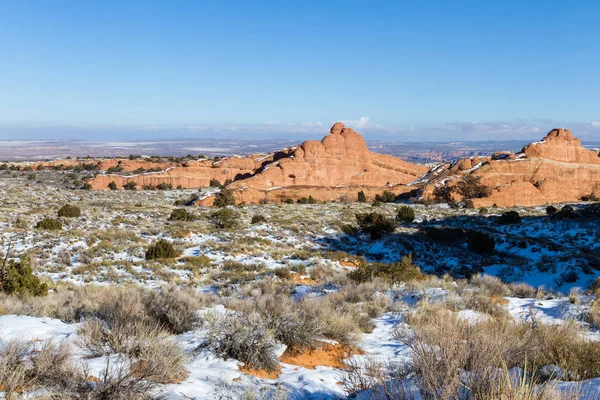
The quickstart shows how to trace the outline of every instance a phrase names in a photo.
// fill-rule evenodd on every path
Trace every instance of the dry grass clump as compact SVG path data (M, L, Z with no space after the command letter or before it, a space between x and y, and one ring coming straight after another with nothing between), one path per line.
M471 285L480 289L480 291L485 293L491 296L502 297L507 296L511 294L509 287L498 278L494 276L478 274L472 277L470 281Z
M219 400L286 400L292 398L289 390L283 386L277 385L273 386L269 385L258 387L254 384L242 383L234 382L230 383L224 380L219 380L216 385L216 390Z
M600 329L600 307L599 300L597 299L592 301L583 313L583 320L589 324L596 329Z
M195 329L200 325L201 321L198 311L202 306L202 302L198 296L189 289L181 289L174 286L167 286L162 288L160 292L156 291L150 291L144 297L143 301L147 312L152 319L159 322L160 325L167 328L172 333L178 334Z
M31 297L21 298L14 296L0 295L0 312L4 314L16 314L60 319L65 322L78 322L86 318L96 318L110 325L131 324L138 322L146 322L152 325L157 325L173 333L179 333L196 328L201 322L201 318L196 311L209 303L208 297L199 295L190 290L178 288L174 286L165 286L158 291L154 290L146 290L136 287L102 287L89 285L89 286L69 288L58 288L56 293L52 293L43 299Z
M424 398L425 393L411 385L411 369L395 364L386 363L373 358L367 358L362 361L352 360L346 361L346 367L343 373L339 376L338 381L350 398L356 396L361 392L368 392L368 398L372 400L406 399L415 400ZM490 393L483 397L470 393L468 387L463 388L462 396L458 395L449 398L465 398L503 400L552 400L579 399L580 390L562 391L557 390L556 381L543 383L538 383L535 378L528 371L519 369L511 371L505 369L498 371L496 382ZM436 395L429 397L435 399L446 399L440 396Z
M220 356L234 358L242 362L248 367L269 372L275 371L278 367L277 344L272 331L267 327L260 314L255 312L249 313L239 312L216 316L210 321L206 346L210 347Z
M537 289L525 283L512 283L508 285L510 290L514 296L521 298L535 298L538 292Z
M402 327L396 331L397 337L411 349L413 354L413 371L421 394L430 398L457 398L460 392L466 390L475 398L514 398L515 386L501 373L515 368L532 369L534 374L542 367L548 365L558 366L561 372L548 378L579 380L600 376L600 344L586 340L575 323L570 322L560 325L551 325L519 323L505 318L498 319L492 318L475 323L464 320L441 305L423 303L418 310L408 316L407 321L411 328Z
M276 339L288 346L298 349L313 349L319 346L325 329L324 322L317 318L318 316L307 311L287 295L282 295L264 294L257 297L240 301L230 303L229 306L240 312L248 313L257 312L262 318L267 329L271 331Z

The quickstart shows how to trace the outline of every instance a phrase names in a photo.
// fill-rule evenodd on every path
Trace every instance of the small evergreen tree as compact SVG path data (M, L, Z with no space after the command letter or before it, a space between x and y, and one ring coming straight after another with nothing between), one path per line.
M394 232L396 225L393 220L390 219L379 213L372 212L370 213L361 213L355 215L360 231L369 235L372 240L380 239L384 234Z
M484 198L489 196L491 192L488 187L480 183L481 178L482 177L470 174L462 176L461 180L457 183L457 192L465 199Z
M521 222L521 218L518 212L514 211L507 211L502 214L498 219L498 223L503 224L517 224Z
M397 220L404 223L410 223L414 221L415 217L414 209L411 207L407 206L403 206L398 209L396 217Z
M216 195L214 201L213 205L219 207L225 207L229 205L235 205L235 198L232 191L231 190L223 189Z
M363 203L367 201L365 193L362 190L358 192L358 199L357 197L358 202L359 202Z
M51 218L46 217L37 223L36 227L37 229L48 230L61 230L62 228L62 223L58 220Z
M0 288L2 292L11 295L28 296L26 295L39 296L43 296L47 295L48 289L48 285L45 283L41 283L38 277L34 275L32 269L29 264L28 260L22 258L20 262L16 262L12 260L7 261L7 256L3 262L0 271Z
M177 254L172 244L168 241L164 239L160 239L149 247L145 255L146 260L165 259L172 258L176 258Z
M115 182L113 181L111 181L108 185L108 187L109 189L115 191L113 190L117 190L117 186Z
M190 221L194 220L194 215L186 210L182 208L180 208L172 211L168 220L175 221Z
M261 214L257 214L252 217L251 222L252 224L256 224L263 223L267 222L267 221L266 217Z
M396 200L396 196L393 192L389 191L386 190L381 194L376 195L376 200L387 203L394 203Z
M221 185L220 181L218 179L214 178L213 177L210 181L209 186L212 187L220 187Z
M123 185L123 188L126 190L135 190L137 189L137 185L135 181L130 181Z
M65 204L59 209L57 213L58 217L77 218L81 216L81 211L79 207L73 205L67 204Z
M217 228L226 229L234 227L237 223L239 217L237 213L232 209L228 208L224 208L210 214L209 219Z

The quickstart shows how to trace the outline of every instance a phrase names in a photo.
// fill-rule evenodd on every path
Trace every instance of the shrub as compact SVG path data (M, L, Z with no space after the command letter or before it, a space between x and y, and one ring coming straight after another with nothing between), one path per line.
M469 250L479 253L484 254L493 254L495 247L495 240L489 235L481 232L475 231L469 231L467 234L468 242L468 246Z
M219 180L215 178L211 178L210 181L209 186L212 187L221 187L221 184Z
M352 280L359 283L368 282L375 278L381 278L391 283L397 283L424 279L425 275L421 273L420 268L412 263L412 255L402 257L400 261L393 263L362 263L359 267L348 274L348 277Z
M525 283L509 283L509 288L512 292L514 296L521 298L535 298L537 294L537 290L533 287Z
M396 226L395 222L392 220L379 213L371 212L373 213L360 213L355 215L359 229L364 233L369 235L372 240L380 239L383 235L394 231Z
M449 186L444 185L440 185L435 187L433 193L434 198L438 202L452 203L453 202L452 197L452 193L454 192L454 188Z
M36 227L37 229L50 230L61 230L62 228L62 223L58 220L51 218L46 217L37 223Z
M517 224L521 222L521 218L518 212L514 211L508 211L503 213L499 218L498 216L498 223L503 224Z
M113 181L112 181L108 184L108 188L113 191L118 189L116 183Z
M381 206L381 202L378 200L374 200L372 204L372 207L377 207Z
M285 203L288 204L294 204L294 200L293 199L289 199L289 198L285 200Z
M92 188L91 184L89 183L84 183L81 188L83 190L91 190Z
M161 289L161 291L151 291L145 296L143 301L149 316L171 332L177 334L193 330L201 324L201 319L198 313L200 306L200 301L192 291L179 288L175 286L169 286Z
M509 290L508 286L503 283L500 279L494 276L488 275L477 274L472 277L470 282L473 286L478 287L481 291L490 296L501 297L508 295L510 291Z
M22 296L28 295L35 296L43 296L47 295L48 289L48 285L45 283L41 283L38 277L34 275L27 259L21 259L20 263L13 260L3 262L0 272L0 289L7 294L14 294Z
M145 256L146 260L165 259L172 258L176 258L177 254L172 244L168 241L164 239L160 239L150 246L146 252Z
M397 220L404 223L410 223L414 221L415 217L415 213L413 208L408 206L403 206L398 209L396 217Z
M164 182L159 184L155 187L159 190L172 190L172 185L169 183L164 183Z
M224 189L219 192L215 197L213 205L219 207L225 207L229 205L235 205L235 198L232 191L227 189Z
M224 208L214 212L209 215L210 222L218 228L225 229L231 228L238 224L239 215L235 211L229 208Z
M318 202L311 196L307 197L309 198L303 197L297 200L297 203L300 204L315 204Z
M251 222L253 224L266 223L267 221L266 217L265 216L261 214L257 214L252 217Z
M79 207L68 204L64 204L58 211L58 216L61 217L73 218L77 218L81 216L81 211Z
M550 325L515 322L511 319L487 319L474 323L438 306L424 303L418 310L408 316L407 321L412 329L401 326L396 332L398 338L412 350L413 366L403 376L414 375L418 390L423 398L518 398L537 399L560 398L542 395L545 389L544 385L534 385L525 381L521 384L511 383L513 379L507 371L517 367L524 369L523 376L540 376L540 367L550 364L558 366L562 371L553 379L562 379L577 375L580 380L597 375L600 364L592 354L598 354L600 349L573 329L573 324Z
M481 177L469 174L461 176L462 177L456 186L457 192L465 199L484 198L489 196L491 192L488 187L480 183Z
M180 208L172 211L168 219L168 220L173 221L193 221L195 218L193 213L189 212L186 209Z
M274 275L281 279L289 279L291 275L290 270L289 268L285 267L280 267L273 270Z
M448 242L456 242L463 241L466 236L466 231L460 228L446 227L441 227L427 226L421 229L423 233L430 239L435 241Z
M385 190L382 194L377 194L376 196L376 200L380 202L393 203L396 201L396 196L393 192Z
M547 207L546 208L546 212L548 216L551 216L557 213L558 209L555 206L551 205Z
M123 188L126 190L135 190L137 189L137 185L135 181L130 181L123 185Z
M588 195L585 195L581 197L581 200L584 201L596 202L600 201L600 200L597 195L593 192Z
M212 347L219 356L230 357L244 363L248 367L271 372L277 369L279 363L277 355L277 342L259 314L255 312L250 313L239 312L218 317L209 325L208 336L208 346Z
M359 202L363 203L367 201L365 193L362 190L358 192L358 194L357 198L358 202Z

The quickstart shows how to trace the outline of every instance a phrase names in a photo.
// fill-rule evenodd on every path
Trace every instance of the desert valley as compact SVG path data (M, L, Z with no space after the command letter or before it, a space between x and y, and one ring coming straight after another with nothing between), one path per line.
M448 162L417 164L368 150L362 135L338 122L321 141L308 141L269 153L219 157L178 157L70 158L51 161L7 162L0 165L0 247L2 254L0 313L0 389L7 398L49 398L114 399L147 398L188 399L486 398L512 399L597 398L600 387L600 265L598 239L600 158L597 151L584 148L568 129L556 129L516 153L501 150L487 157L471 157Z
M0 400L600 400L600 215L600 1L562 1L392 1L330 0L326 1L0 0Z

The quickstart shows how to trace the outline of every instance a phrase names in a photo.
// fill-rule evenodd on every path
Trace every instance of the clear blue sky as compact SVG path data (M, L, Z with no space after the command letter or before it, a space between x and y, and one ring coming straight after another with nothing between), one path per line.
M121 138L169 135L202 135L225 131L244 137L325 132L332 121L345 120L368 135L427 140L460 139L481 135L481 139L537 136L558 123L578 128L586 138L600 138L600 1L426 1L224 1L85 1L54 1L0 0L0 139L24 137L77 137L82 139Z

